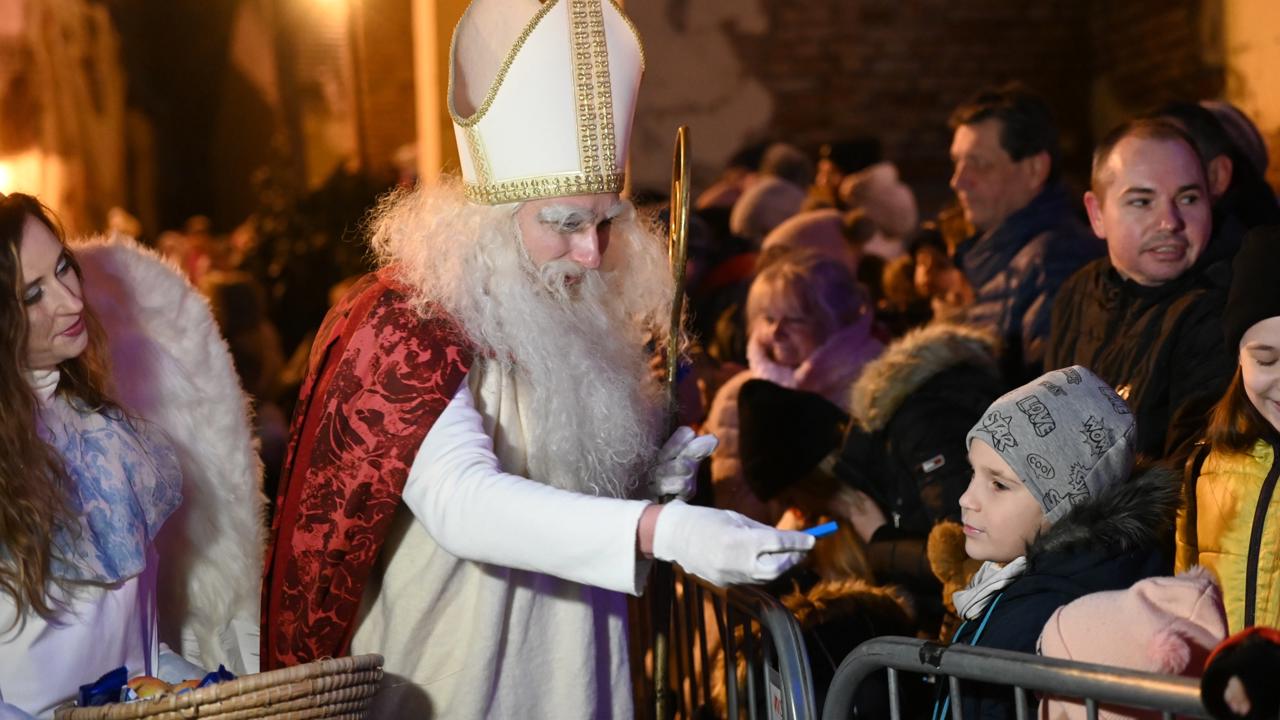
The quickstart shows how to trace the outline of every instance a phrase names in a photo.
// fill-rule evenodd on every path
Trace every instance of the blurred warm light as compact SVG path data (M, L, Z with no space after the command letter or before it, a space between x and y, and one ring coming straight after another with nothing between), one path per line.
M346 12L349 4L349 0L309 0L311 5L325 12L336 13Z
M0 193L22 192L36 196L59 213L67 212L67 208L63 207L68 191L69 176L67 164L58 155L42 153L39 149L33 148L24 152L0 157Z
M46 155L37 149L33 148L22 153L0 156L0 193L21 192L35 194L49 194L62 187L54 188L54 184L61 185L62 174L60 164L55 157Z

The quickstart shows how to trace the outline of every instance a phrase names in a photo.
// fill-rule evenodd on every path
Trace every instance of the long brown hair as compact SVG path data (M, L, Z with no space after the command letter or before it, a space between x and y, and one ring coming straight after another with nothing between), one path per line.
M30 610L47 619L55 615L59 606L48 597L49 584L59 582L50 574L54 551L51 538L57 530L72 527L73 515L70 499L70 480L60 455L39 437L37 423L39 403L27 376L28 321L23 296L23 277L20 252L24 224L29 217L43 224L65 245L65 235L51 212L33 196L15 193L0 199L0 283L10 289L0 293L0 333L4 350L0 355L0 406L6 409L0 421L0 591L14 598L18 621ZM105 340L100 324L86 303L83 316L89 340L84 353L59 364L60 378L57 391L96 411L119 411L109 392ZM80 268L68 249L73 271L84 281Z
M1235 373L1225 394L1214 406L1210 414L1209 424L1206 433L1206 439L1212 450L1225 453L1241 453L1250 451L1259 439L1265 436L1274 435L1276 431L1254 406L1245 391L1241 369L1238 364Z

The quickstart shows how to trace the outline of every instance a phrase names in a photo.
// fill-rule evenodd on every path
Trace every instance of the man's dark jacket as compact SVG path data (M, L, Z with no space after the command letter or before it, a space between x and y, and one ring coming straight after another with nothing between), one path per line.
M1050 184L1025 207L1011 215L993 230L970 238L958 245L955 258L975 293L975 302L966 315L970 323L995 333L1004 343L1003 371L1010 385L1017 385L1041 375L1046 341L1049 335L1052 303L1063 282L1086 263L1104 254L1105 246L1087 227L1079 217L1080 201L1071 198L1061 184Z
M1137 450L1151 457L1183 457L1192 442L1203 432L1208 410L1223 394L1235 368L1235 356L1226 350L1221 321L1230 279L1229 260L1196 267L1177 279L1157 287L1145 287L1121 277L1106 257L1089 264L1066 282L1055 303L1046 366L1053 368L1082 364L1112 385L1134 410L1137 418Z

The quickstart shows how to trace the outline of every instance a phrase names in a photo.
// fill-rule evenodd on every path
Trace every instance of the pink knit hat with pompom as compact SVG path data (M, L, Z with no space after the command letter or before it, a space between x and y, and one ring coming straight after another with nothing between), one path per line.
M1040 652L1043 656L1158 673L1199 677L1209 653L1227 635L1227 623L1220 592L1211 574L1203 568L1195 567L1175 577L1158 577L1142 580L1126 590L1094 593L1080 598L1056 610L1043 629L1039 642ZM1086 718L1083 703L1047 698L1042 703L1040 718ZM1100 711L1099 718L1134 718L1159 717L1159 713L1125 712Z

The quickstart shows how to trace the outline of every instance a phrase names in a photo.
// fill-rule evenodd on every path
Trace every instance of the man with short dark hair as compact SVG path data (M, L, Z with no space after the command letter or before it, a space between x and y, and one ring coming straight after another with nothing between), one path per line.
M1112 385L1137 413L1137 450L1152 457L1182 456L1201 427L1207 410L1224 390L1235 363L1224 347L1219 321L1230 277L1224 262L1205 262L1212 228L1211 195L1207 173L1191 137L1169 120L1131 120L1108 135L1095 150L1091 186L1084 199L1093 231L1107 242L1108 256L1089 264L1065 282L1054 308L1046 365L1053 367L1084 364Z
M1039 97L1016 85L979 93L952 113L950 124L954 132L951 154L955 169L950 183L975 234L957 247L956 260L976 294L968 315L969 322L997 333L1004 343L1003 371L1008 381L1016 385L1040 374L1054 296L1065 279L1090 260L1102 254L1103 246L1091 236L1076 214L1071 200L1059 180L1057 132L1048 108Z

